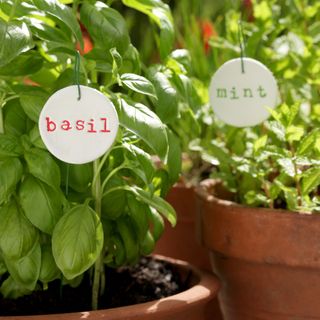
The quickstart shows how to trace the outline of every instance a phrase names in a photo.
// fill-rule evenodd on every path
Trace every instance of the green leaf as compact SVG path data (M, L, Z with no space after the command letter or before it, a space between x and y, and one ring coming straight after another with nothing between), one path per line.
M169 180L171 184L174 184L179 178L181 172L182 166L182 152L180 143L180 139L170 130L167 130L168 138L168 144L169 148L168 157L166 164L168 168L169 176Z
M78 192L86 192L90 186L91 181L92 183L93 177L93 168L91 163L86 163L88 164L75 165L67 164L69 167L69 184L72 189Z
M121 0L127 6L135 9L149 16L149 18L157 24L160 29L160 54L163 60L168 56L172 48L174 40L174 25L173 20L170 9L168 5L159 0Z
M37 123L38 123L40 113L48 98L48 94L43 90L39 88L33 87L29 87L19 92L21 105L24 111L30 119Z
M125 210L126 204L127 204L126 191L120 189L112 193L106 194L102 199L102 208L103 216L111 220L114 220L121 216ZM124 181L119 176L115 175L113 175L108 182L104 190L108 190L116 187L120 187L125 185Z
M31 290L35 289L40 272L41 262L41 248L39 243L36 243L31 251L27 255L20 258L21 259L14 260L10 259L6 259L6 263L9 272L13 279L24 288Z
M144 255L150 255L154 251L156 243L151 231L149 230L148 229L147 233L140 246L140 252Z
M254 17L259 20L265 21L271 18L272 16L272 12L270 7L267 1L263 1L259 3L257 3L254 7Z
M43 59L40 54L32 52L25 52L27 53L23 53L4 66L0 67L0 75L3 76L8 76L12 77L17 76L21 76L30 75L35 73L39 71L42 67L43 63Z
M74 84L74 72L70 67L62 72L58 78L55 83L54 90L55 91L57 91L63 88ZM79 84L86 85L87 85L87 83L85 77L83 73L80 73L80 75Z
M0 134L0 159L4 159L8 157L17 157L23 154L23 150L21 145L20 144L18 139L13 136L12 136L5 134Z
M282 187L282 189L284 193L287 204L287 208L290 210L295 211L297 211L298 205L298 195L297 190L296 188Z
M4 109L4 128L5 133L9 135L13 135L17 137L19 137L25 133L27 129L27 117L22 108L20 104L19 99L13 99L6 103ZM1 145L0 148L1 150Z
M126 190L133 192L138 198L158 211L169 221L172 226L176 226L176 213L174 209L170 204L160 197L159 197L144 190L138 187L133 187L127 186Z
M150 210L148 205L136 199L132 194L128 194L127 198L129 211L129 215L131 218L137 235L140 242L144 239L146 235L149 228L148 215L148 210Z
M271 121L267 122L267 127L271 132L275 134L279 141L285 141L285 129L282 124L276 121Z
M248 205L257 207L259 206L268 204L268 198L263 194L255 192L257 191L251 190L245 194L245 200Z
M138 50L131 44L130 44L123 57L123 65L121 69L122 72L126 72L139 74L141 71L141 62Z
M300 103L295 103L291 105L290 108L285 104L281 107L282 110L283 106L284 108L289 110L286 115L287 121L287 125L290 126L292 125L300 110ZM285 105L286 107L284 107Z
M28 255L35 245L38 240L38 233L36 229L28 220L23 214L15 202L12 202L0 208L0 247L5 259L19 259L24 256Z
M174 121L177 119L179 112L178 105L177 92L175 88L171 84L169 80L165 74L158 71L154 73L151 69L151 74L150 76L151 80L155 87L156 93L158 99L155 103L156 112L160 119L165 123L169 123Z
M47 41L50 43L65 45L63 44L68 45L70 40L67 34L64 33L62 29L55 27L57 26L52 26L48 25L41 21L33 20L32 21L30 27L31 30L33 34L34 35L38 38L42 40Z
M74 278L81 274L91 267L99 256L103 246L103 228L98 216L87 204L75 206L60 219L54 230L52 238L52 245L53 255L57 265L65 277L69 280Z
M89 32L95 44L96 45L106 50L111 50L109 49L115 48L121 53L119 54L124 54L128 47L130 42L128 31L125 20L118 11L112 9L105 4L99 1L98 1L93 5L87 2L84 2L81 8L80 15L81 22L83 23Z
M21 162L16 158L12 158L14 159L9 159L2 161L0 161L0 169L1 167L0 174L0 205L7 201L12 193L14 192L17 184L20 180L22 176L23 172L23 168Z
M152 225L152 234L155 241L158 241L163 233L165 229L165 224L164 220L157 210L153 208L149 208L152 209L148 211L149 218Z
M49 153L43 150L34 148L29 150L25 152L25 159L27 163L29 170L32 175L55 189L59 189L60 185L60 171L58 166L52 157Z
M36 125L30 130L29 135L30 141L33 145L35 147L40 149L47 150L47 149L41 138L38 125Z
M180 64L183 65L184 68L189 71L192 67L192 59L190 53L187 49L175 49L169 56Z
M130 89L134 91L139 93L157 98L156 96L155 89L153 85L149 80L144 77L134 74L130 73L126 73L121 75L121 80L124 85Z
M304 172L302 176L302 193L305 195L307 195L314 190L316 190L320 184L320 168L316 168L311 168Z
M41 249L41 265L39 277L39 280L45 284L50 282L56 279L60 279L61 278L60 274L60 270L58 268L56 264L52 253L52 249L50 245L43 245Z
M320 137L320 130L318 129L314 129L303 138L299 144L297 150L297 154L301 156L305 156L308 155L314 151L314 146L317 138Z
M7 268L5 264L4 260L1 256L0 254L0 277L7 272Z
M295 169L294 164L292 160L293 159L287 158L281 158L277 160L277 162L288 176L293 177L295 177Z
M133 226L133 222L130 216L126 215L124 215L117 219L116 224L117 222L117 228L122 240L122 242L124 246L126 257L126 261L128 264L132 264L137 263L137 261L139 257L139 247L137 235Z
M161 159L164 160L166 159L168 150L168 139L166 129L164 125L155 113L154 113L144 105L140 103L133 103L132 105L128 104L125 100L121 99L119 107L119 116L121 125L135 133L137 135L148 144Z
M286 135L287 141L289 141L291 143L295 141L299 141L304 135L304 128L299 126L289 126L286 130Z
M45 14L50 15L56 18L63 24L67 26L74 35L77 40L80 44L83 49L83 40L81 30L77 20L76 16L73 12L70 7L64 5L57 0L32 0L35 6L40 10L44 11Z
M62 209L63 193L55 189L35 178L29 175L23 182L20 188L19 193L20 202L23 210L26 216L32 224L45 233L52 234L54 227L62 215Z
M138 163L140 172L141 172L140 176L143 176L143 179L147 185L149 183L152 181L155 171L154 165L152 159L150 155L140 148L132 144L124 143L124 146L128 152L127 156L129 157L130 161ZM133 171L136 171L136 168L134 168Z
M12 276L9 276L2 284L0 288L0 292L3 296L4 298L11 299L16 299L25 295L30 294L32 290L30 290L21 286L21 284L16 282L13 278Z
M261 149L265 147L267 143L268 137L267 135L264 135L258 139L254 142L254 152L256 153Z
M25 23L20 21L15 21L5 22L0 17L0 37L1 41L0 54L0 67L6 65L22 53L30 50L33 46L32 36L30 31Z

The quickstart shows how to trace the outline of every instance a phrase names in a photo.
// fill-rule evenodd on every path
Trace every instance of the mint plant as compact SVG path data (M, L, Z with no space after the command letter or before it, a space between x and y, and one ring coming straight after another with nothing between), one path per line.
M233 163L231 167L227 165L233 157L238 156L237 161L243 161L249 157L246 169L255 171L251 166L258 166L255 157L259 155L253 152L254 140L262 137L268 148L272 143L288 151L287 158L296 157L299 141L290 141L291 148L287 143L275 140L272 130L265 124L261 127L246 129L231 128L222 124L214 116L208 101L207 89L212 75L226 61L240 57L239 34L239 20L242 21L245 39L246 55L262 62L272 71L278 81L281 100L289 106L284 109L295 110L295 121L289 125L278 120L272 123L281 127L283 132L292 130L292 126L298 125L299 130L304 130L301 138L316 130L319 124L319 98L317 72L320 66L317 51L317 45L319 41L319 3L301 0L290 2L276 1L226 1L213 4L209 1L176 2L173 12L177 26L179 44L187 48L192 62L191 76L202 86L197 86L197 91L202 103L197 113L197 122L201 129L199 136L190 141L187 150L192 162L192 177L204 177L213 170L213 176L221 178L231 190L237 193L236 200L243 203L254 205L288 207L282 190L280 200L271 199L264 190L252 183L248 183L242 191L236 188L239 176L233 176L238 170L238 163ZM301 170L314 168L318 156L315 150L308 155L314 164L298 167L298 180L303 179ZM276 172L282 170L275 159L259 162L265 172L270 165ZM211 35L209 39L204 38L203 21L210 23ZM298 191L299 185L289 183L290 187L295 188L303 199L302 192ZM316 201L307 205L306 210L310 211L312 207L317 207ZM296 203L296 209L303 210L306 204ZM273 185L265 173L261 179ZM252 196L256 191L258 198L264 197L260 202ZM252 186L251 200L249 194L246 201L245 196ZM281 117L288 112L280 108ZM317 192L315 188L309 198L315 200L313 194ZM208 51L205 40L211 45Z
M203 156L214 165L211 176L222 181L225 187L233 193L236 202L251 206L260 207L278 208L309 213L319 211L319 193L320 179L319 160L320 150L319 146L320 140L320 133L318 129L306 125L299 116L299 104L290 106L283 104L276 110L270 110L273 119L257 127L243 129L224 126L217 127L219 134L216 139L203 144Z
M103 292L105 283L104 266L116 267L137 262L140 255L147 255L151 253L164 228L164 216L173 226L177 221L172 207L161 197L179 176L180 144L174 133L166 123L164 105L169 99L163 92L165 85L162 76L153 74L153 83L145 77L151 74L141 71L146 69L137 50L131 42L126 22L120 12L100 1L16 0L0 2L0 221L0 292L6 298L16 298L40 289L45 290L53 280L60 279L62 284L78 285L86 271L92 276L92 307L97 310L99 295ZM81 49L79 82L99 90L111 99L116 107L121 125L116 142L106 154L92 164L68 165L59 161L49 154L40 138L37 124L40 112L48 97L57 90L75 83L74 75L75 49ZM156 35L161 56L166 57L171 51L174 37L171 13L168 6L158 0L122 0L123 4L146 14L159 30ZM153 156L158 157L162 163L161 169L154 166ZM159 118L153 108L164 109ZM172 100L176 99L177 92L169 93ZM88 50L84 50L84 41L90 44ZM161 63L149 70L161 69Z

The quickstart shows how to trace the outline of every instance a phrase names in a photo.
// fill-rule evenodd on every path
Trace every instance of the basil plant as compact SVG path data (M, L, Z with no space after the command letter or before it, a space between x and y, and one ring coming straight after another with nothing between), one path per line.
M176 222L175 210L162 198L170 187L178 178L180 171L180 143L175 133L157 116L155 111L161 109L163 120L166 111L169 116L180 102L176 92L167 92L166 83L156 71L164 63L179 64L177 55L171 53L174 35L171 13L168 6L158 0L129 0L115 1L114 5L145 13L154 29L154 34L160 56L160 61L155 68L144 64L131 40L126 22L120 12L101 1L53 0L0 1L0 253L0 291L3 297L16 298L36 290L46 290L53 280L60 279L63 284L76 285L87 271L92 278L92 309L98 308L98 299L103 290L104 266L116 267L135 263L141 255L149 255L164 230L164 217L174 226ZM46 149L40 137L37 122L41 111L49 96L58 90L76 82L97 89L111 99L117 110L121 126L115 144L103 157L93 163L78 165L69 165L54 158ZM76 81L74 75L76 49L81 53L80 70Z

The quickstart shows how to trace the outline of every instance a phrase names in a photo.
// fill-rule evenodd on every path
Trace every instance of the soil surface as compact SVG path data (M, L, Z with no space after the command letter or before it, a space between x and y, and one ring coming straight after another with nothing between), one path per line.
M106 281L105 286L105 293L100 299L99 309L105 309L135 304L154 300L172 295L188 289L188 280L182 280L179 273L174 266L166 262L157 260L149 257L143 257L138 264L132 267L125 267L117 269L107 268L105 274ZM4 299L0 297L0 316L17 315L30 315L60 313L86 311L91 310L91 296L90 279L88 274L77 288L73 288L67 285L61 286L59 281L52 282L47 290L42 290L36 291L29 295L13 300Z

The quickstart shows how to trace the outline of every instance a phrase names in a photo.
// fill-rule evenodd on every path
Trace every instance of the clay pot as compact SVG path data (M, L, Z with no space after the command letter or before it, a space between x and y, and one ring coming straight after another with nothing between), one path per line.
M166 222L165 232L157 243L155 253L182 260L187 261L193 265L205 270L210 271L211 269L208 251L196 241L196 199L195 188L186 186L184 183L178 183L172 187L166 198L166 200L175 208L177 215L177 225L173 228ZM219 320L223 320L217 298L211 302L210 310L208 312L208 320L214 319Z
M72 313L58 314L35 316L22 316L0 317L1 320L68 320L89 319L94 320L98 319L119 320L169 320L200 320L207 319L208 306L212 300L216 298L219 287L219 282L215 277L204 271L198 269L183 261L166 258L157 255L156 258L160 258L175 264L180 271L183 278L191 277L191 288L178 294L165 298L150 302L129 306L104 310ZM213 316L211 319L216 320Z
M226 200L218 199L217 185L213 180L203 182L197 189L197 195L199 202L199 224L200 238L204 246L210 249L213 269L220 279L222 287L219 296L220 303L225 320L242 320L259 319L264 320L320 319L320 306L319 302L320 290L320 217L316 215L300 214L288 211L245 207Z
M186 261L202 269L210 271L211 269L210 262L207 250L198 244L196 240L196 196L194 187L187 187L184 183L179 183L172 187L166 198L166 200L175 208L177 215L177 225L173 228L167 223L164 233L157 243L155 253Z

